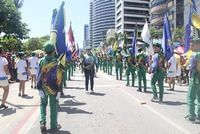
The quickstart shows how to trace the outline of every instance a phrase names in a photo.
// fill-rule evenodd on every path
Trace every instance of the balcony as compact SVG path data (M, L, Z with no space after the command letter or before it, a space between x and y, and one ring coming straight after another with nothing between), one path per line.
M160 11L165 9L167 5L167 0L153 0L151 3L151 13L155 13L160 12Z

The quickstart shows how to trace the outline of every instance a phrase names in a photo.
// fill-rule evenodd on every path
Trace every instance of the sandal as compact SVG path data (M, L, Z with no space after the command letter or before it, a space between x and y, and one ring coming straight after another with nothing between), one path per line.
M7 109L8 107L8 106L1 104L0 107L0 109L4 108L2 109Z

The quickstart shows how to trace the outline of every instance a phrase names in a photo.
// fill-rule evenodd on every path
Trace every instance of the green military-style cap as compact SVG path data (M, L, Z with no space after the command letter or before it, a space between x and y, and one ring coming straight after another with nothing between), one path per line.
M156 43L152 45L155 46L156 46L161 48L161 44L160 43Z
M20 51L19 53L18 51L18 56L21 57L25 55L26 54L22 51Z
M43 45L43 50L48 53L49 52L51 52L55 50L53 43L52 45L49 41L47 42Z

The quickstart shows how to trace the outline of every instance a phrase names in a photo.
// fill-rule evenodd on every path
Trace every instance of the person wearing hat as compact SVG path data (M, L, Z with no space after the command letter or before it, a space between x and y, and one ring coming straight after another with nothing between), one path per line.
M190 121L195 121L196 119L200 121L200 39L196 39L198 40L192 40L192 43L191 48L193 52L193 54L190 60L189 71L190 69L191 75L191 79L189 85L188 95L187 97L188 111L188 115L185 117ZM197 99L197 111L195 114L195 101Z
M121 49L118 49L118 54L116 56L115 68L116 74L116 79L118 80L120 76L120 80L122 80L122 76L123 64L123 57L121 53Z
M32 52L31 56L28 60L29 66L30 75L31 79L31 88L34 88L32 87L36 88L36 79L37 71L38 63L39 59L38 58L34 52ZM34 87L33 85L34 83Z
M25 94L25 84L27 79L28 73L28 68L27 63L24 57L25 53L21 51L21 52L18 53L19 60L16 62L17 76L18 81L19 79L19 91L18 95L20 98L20 96L24 97L28 95Z
M141 92L142 90L142 80L143 82L143 87L144 85L143 89L144 87L144 92L146 92L147 85L146 82L147 84L146 80L147 64L147 55L143 52L143 48L141 46L138 50L138 53L136 57L137 66L138 82L138 91Z
M131 85L134 86L135 82L136 73L135 75L136 66L135 57L134 57L132 52L132 48L127 49L129 50L129 54L126 59L126 66L127 64L126 73L126 78L127 82L126 86L129 86L129 76L131 73L132 83Z
M94 77L95 71L99 70L98 69L98 66L96 58L92 53L91 50L92 49L91 46L87 46L86 49L86 54L84 55L83 62L83 66L82 66L84 71L85 77L85 87L87 94L88 92L88 88L89 82L90 80L90 89L92 93L94 89L93 90L94 86ZM96 65L96 69L95 67Z
M112 56L110 52L107 57L107 69L108 67L107 71L108 75L112 75L112 65L113 67L112 60Z
M39 70L37 80L37 89L39 90L40 100L40 128L42 132L45 131L46 131L46 108L48 103L48 99L49 97L50 107L50 128L53 130L57 130L61 128L61 124L60 126L57 121L58 115L58 103L60 96L61 92L62 80L62 73L63 75L62 69L55 55L55 50L54 45L49 42L46 42L43 46L43 48L46 54L39 62Z
M3 56L3 49L1 45L0 48L0 85L3 89L4 90L1 102L0 109L5 109L9 107L5 104L9 93L9 85L8 80L10 76L10 74L8 68L8 62L6 58L4 57Z
M161 102L163 101L164 85L164 79L166 74L165 73L165 68L164 64L165 62L165 58L161 48L161 44L157 43L155 44L153 44L154 54L152 58L152 63L150 67L149 72L150 73L152 74L151 85L151 86L153 93L153 97L151 101L153 102L158 101L157 89L156 88L156 83L158 83L159 91L159 101Z

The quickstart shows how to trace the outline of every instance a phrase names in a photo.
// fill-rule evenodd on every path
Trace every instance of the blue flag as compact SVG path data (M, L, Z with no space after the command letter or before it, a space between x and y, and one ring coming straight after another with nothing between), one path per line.
M198 12L197 11L195 0L191 0L192 4L192 8L194 12Z
M188 50L189 52L190 46L191 32L191 16L192 12L190 11L193 9L190 8L189 18L188 22L185 27L185 36L184 40L185 44L184 50L185 54Z
M173 54L173 51L171 46L171 42L172 38L170 24L166 13L164 17L163 33L163 41L162 45L163 51L165 55L165 56L167 59L168 61Z
M132 52L133 56L136 56L137 54L137 45L136 47L137 43L137 23L135 29L132 40Z
M65 35L65 23L64 8L64 2L62 2L62 6L61 4L60 8L57 13L55 17L53 14L52 20L53 24L52 27L52 31L56 32L56 45L55 43L57 54L60 55L67 52L67 49Z

